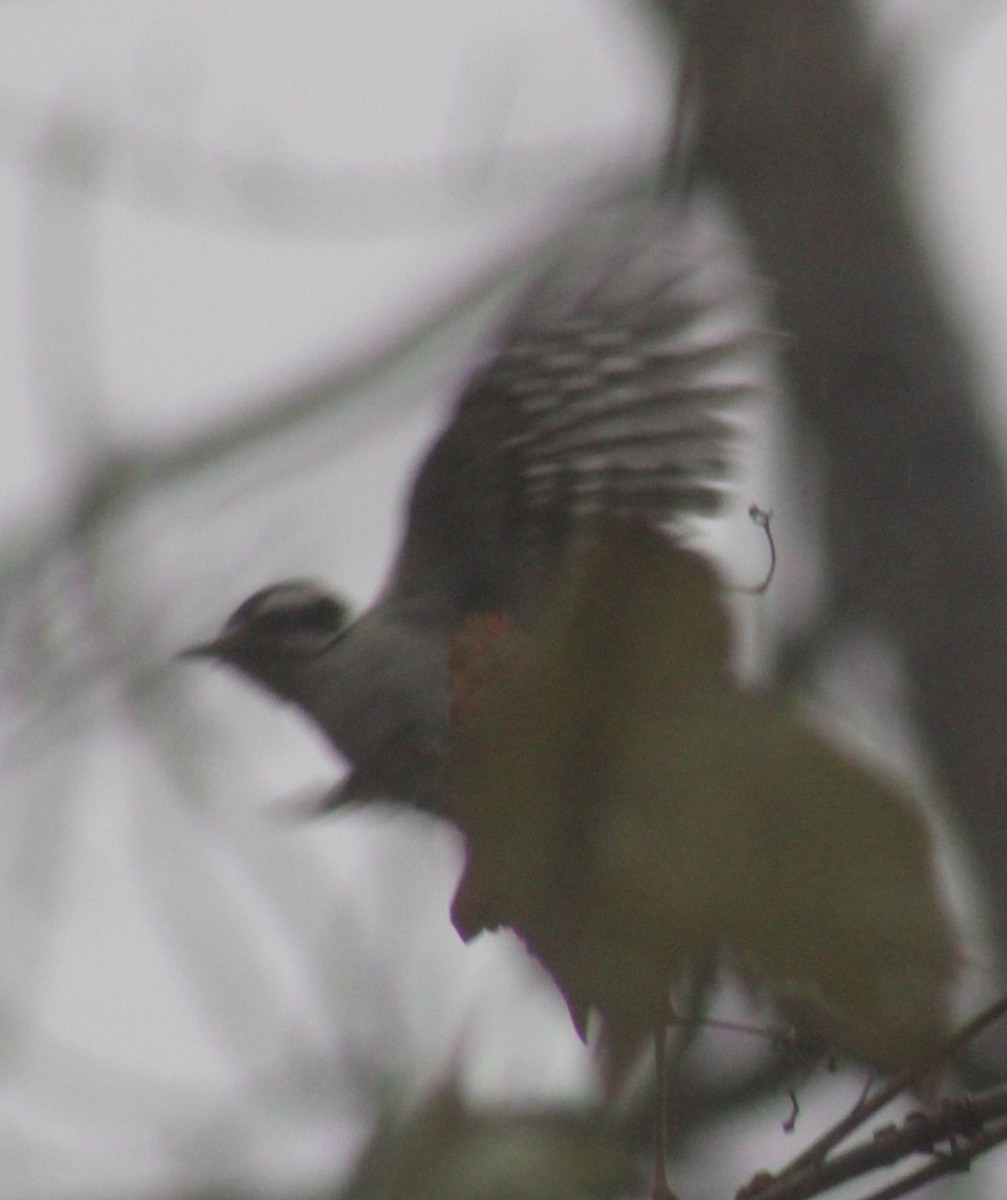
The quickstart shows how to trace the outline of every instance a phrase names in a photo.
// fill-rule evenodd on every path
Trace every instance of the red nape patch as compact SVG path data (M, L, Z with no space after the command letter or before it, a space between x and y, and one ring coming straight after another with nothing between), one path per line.
M513 618L504 611L474 612L466 614L461 630L451 640L448 662L448 677L449 699L448 714L449 730L452 736L457 736L487 687L498 678L503 660L516 628Z

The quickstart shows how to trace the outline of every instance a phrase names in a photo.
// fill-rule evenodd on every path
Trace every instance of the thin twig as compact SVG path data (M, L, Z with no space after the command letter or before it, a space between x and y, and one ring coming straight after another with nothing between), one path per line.
M951 1038L913 1072L901 1075L882 1087L873 1097L861 1096L848 1114L802 1152L778 1173L777 1178L784 1179L809 1167L821 1163L832 1150L921 1078L952 1061L962 1050L984 1030L1007 1013L1007 995L1004 995L970 1020Z
M898 1125L892 1124L874 1132L872 1137L831 1160L810 1161L800 1171L770 1179L762 1174L738 1195L747 1200L806 1200L875 1170L893 1166L911 1155L924 1153L935 1157L926 1167L876 1192L872 1200L889 1200L907 1193L926 1179L966 1170L974 1159L1007 1138L1007 1087L1001 1086L975 1096L946 1101L930 1112L912 1112Z
M930 1182L950 1174L968 1170L974 1160L982 1154L1007 1140L1007 1122L1001 1122L968 1143L967 1156L959 1146L953 1154L938 1155L929 1163L901 1179L870 1194L865 1200L894 1200L912 1193Z
M226 146L206 148L189 139L139 127L117 117L71 102L59 113L59 121L101 155L100 172L92 181L104 192L127 196L135 204L206 222L256 222L267 229L327 236L376 234L455 220L462 208L512 208L515 201L542 200L585 184L591 191L638 172L640 164L599 138L563 139L547 145L508 149L497 155L492 173L485 170L486 148L464 149L436 162L386 168L345 166L323 172L303 162L234 151ZM49 167L38 159L37 147L52 119L45 107L9 92L0 92L0 162L44 175Z

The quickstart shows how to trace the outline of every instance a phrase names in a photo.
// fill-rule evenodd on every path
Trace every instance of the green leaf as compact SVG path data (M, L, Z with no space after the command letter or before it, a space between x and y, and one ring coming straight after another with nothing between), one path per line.
M939 897L928 830L916 809L883 778L830 745L778 694L739 689L730 673L730 629L718 578L709 563L644 526L604 521L571 559L538 626L527 634L499 624L482 628L479 648L464 667L470 686L459 709L445 775L448 812L466 835L468 859L452 912L463 937L500 925L512 926L553 975L582 1034L589 1009L599 1010L616 1061L629 1059L663 1020L670 996L715 975L711 964L726 961L803 1030L888 1071L910 1066L943 1034L955 959L955 938Z
M362 1157L354 1176L340 1196L346 1200L447 1200L616 1200L634 1186L636 1173L629 1150L618 1138L612 1126L598 1113L488 1109L475 1110L466 1106L454 1087L448 1086L435 1093L405 1124L380 1130Z

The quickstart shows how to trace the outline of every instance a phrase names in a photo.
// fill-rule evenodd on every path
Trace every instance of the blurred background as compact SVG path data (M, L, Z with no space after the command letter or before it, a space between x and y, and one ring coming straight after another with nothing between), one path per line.
M0 8L0 779L0 1197L289 1193L336 1186L383 1114L404 1112L450 1075L473 1100L541 1103L594 1097L593 1068L549 982L505 934L463 948L447 917L461 852L452 832L422 818L374 810L304 824L290 816L339 770L311 728L223 672L172 663L176 650L213 632L235 604L262 584L287 576L323 577L360 605L375 592L391 553L412 465L451 402L491 321L507 308L530 252L588 198L631 189L663 153L675 80L650 5L619 0L267 2L263 0L8 0ZM869 65L892 82L910 156L904 183L946 304L972 357L979 424L1000 456L1007 433L1007 91L1007 7L998 0L869 0ZM808 450L792 454L800 426L783 406L759 437L753 499L777 512L782 574L754 618L767 645L806 623L824 587L819 529L805 517ZM695 1195L726 1191L795 1150L781 1128L790 1104L779 1091L750 1102L727 1135L718 1124L683 1151ZM826 693L878 753L928 779L928 748L914 740L874 642L845 657ZM810 1095L802 1133L856 1095L857 1083L837 1078ZM975 950L976 994L993 985L993 967ZM728 549L753 537L731 529L716 536Z

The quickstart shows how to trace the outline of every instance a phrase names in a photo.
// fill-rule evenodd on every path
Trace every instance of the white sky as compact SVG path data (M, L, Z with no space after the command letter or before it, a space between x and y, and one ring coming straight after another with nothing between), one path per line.
M321 363L347 358L419 312L417 296L441 293L519 213L439 195L438 167L466 153L493 156L523 145L587 147L598 163L626 142L659 133L644 99L651 76L640 40L617 14L570 2L379 4L369 0L317 3L87 2L0 6L0 225L0 384L7 408L0 450L0 507L11 526L60 494L80 436L104 425L126 440L175 436ZM198 843L164 781L114 726L96 738L64 812L71 828L55 938L44 947L36 1043L0 1100L0 1195L27 1195L177 1179L178 1164L158 1143L157 1113L172 1110L171 1088L181 1087L194 1138L242 1098L239 1063L268 1066L282 1050L283 1021L312 1022L312 989L281 935L258 937L278 989L222 1032L206 1024L206 1000L176 958L192 947L166 945L159 920L200 881ZM403 1087L416 1091L438 1078L463 1044L483 1045L466 1067L470 1085L490 1093L570 1090L586 1065L556 1001L515 952L504 976L491 946L463 949L444 918L458 856L442 834L383 826L277 834L251 797L236 819L262 852L324 857L329 890L365 910L389 890L410 906L425 947L422 962L399 962L413 995L436 994L419 1035L429 1062L402 1063ZM39 185L27 169L53 122L68 111L83 115L99 141L96 156L107 182L85 207L72 201L81 241L93 253L92 313L57 313L71 330L94 321L94 339L66 344L39 325L31 297L38 266ZM338 531L330 554L341 584L359 599L376 586L390 549L403 474L435 417L429 402L401 428L367 438L338 462L338 479L326 493ZM151 133L209 161L222 151L304 174L365 179L375 198L351 201L347 213L247 217L228 188L186 163L150 161L129 146ZM332 769L307 730L228 680L206 680L209 703L237 709L235 743L252 732L250 755L263 776L262 797L322 779ZM303 1151L294 1173L328 1162L340 1147L334 1133L267 1129L257 1141L246 1116L242 1157L250 1174L279 1170L291 1141ZM87 408L63 393L39 358L93 370L100 402ZM268 533L284 520L268 514L260 575L329 568L288 559ZM375 171L424 178L433 197L389 194L372 183ZM428 848L391 890L379 881L418 835ZM136 1117L130 1078L150 1081L150 1129ZM101 1095L80 1078L79 1052L102 1063ZM219 620L237 595L205 603L198 619ZM288 726L285 752L253 731ZM246 881L236 880L238 909L257 907ZM474 993L495 995L488 1017L472 1007ZM184 877L151 884L163 862ZM378 879L360 880L360 863L374 862ZM324 1039L333 1015L313 1014ZM61 247L44 245L59 269ZM185 567L198 580L198 553ZM236 958L226 969L240 987Z

